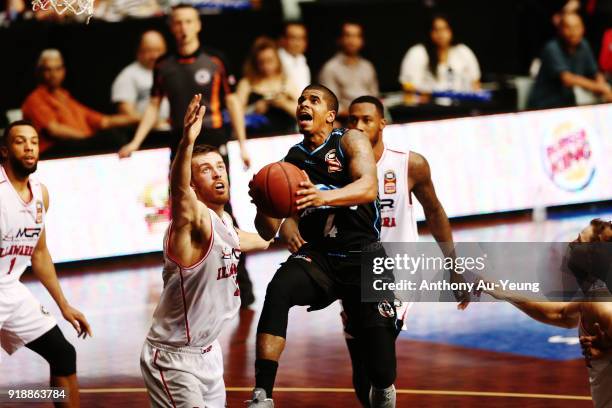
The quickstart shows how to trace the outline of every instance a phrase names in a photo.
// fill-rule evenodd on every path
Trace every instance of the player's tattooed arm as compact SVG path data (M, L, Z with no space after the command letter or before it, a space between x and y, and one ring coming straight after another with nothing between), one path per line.
M64 318L72 324L79 336L84 338L88 335L92 335L91 329L84 315L79 311L70 305L65 297L60 285L53 262L46 243L46 229L43 229L31 258L32 272L47 290L58 306ZM42 186L45 209L48 210L49 204L49 196L46 187Z
M350 130L345 133L340 142L340 146L348 164L348 168L352 182L339 189L322 191L317 189L310 180L300 183L301 190L296 193L298 197L297 204L299 210L311 207L318 207L323 205L338 206L350 206L368 203L375 201L378 193L377 186L377 174L375 158L369 140L365 134L357 130Z

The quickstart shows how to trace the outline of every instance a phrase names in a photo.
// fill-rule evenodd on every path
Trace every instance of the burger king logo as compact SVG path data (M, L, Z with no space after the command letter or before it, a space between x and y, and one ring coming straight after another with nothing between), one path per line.
M595 173L596 167L593 155L594 151L593 147L596 142L596 134L588 127L581 123L574 121L565 121L552 127L545 135L542 152L545 172L554 184L565 191L581 191L589 185Z

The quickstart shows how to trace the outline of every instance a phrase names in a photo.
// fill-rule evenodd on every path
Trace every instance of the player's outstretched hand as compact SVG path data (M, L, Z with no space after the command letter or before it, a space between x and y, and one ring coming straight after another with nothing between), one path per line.
M465 310L468 306L470 302L471 298L469 291L465 290L458 290L454 292L455 299L458 301L457 308L460 310ZM460 274L453 272L451 274L451 279L450 279L452 283L465 283L464 277Z
M326 201L325 201L323 192L317 188L311 181L308 176L306 172L302 170L306 180L299 183L300 189L295 193L298 198L296 201L297 210L300 211L309 207L319 207L325 205Z
M202 95L198 93L192 99L187 109L184 119L184 124L183 137L187 137L189 142L194 143L201 131L203 122L203 118L206 111L206 107L200 104L202 99Z
M63 317L69 322L70 322L77 332L79 337L85 339L88 334L92 338L92 332L90 326L85 317L80 311L69 305L61 310Z

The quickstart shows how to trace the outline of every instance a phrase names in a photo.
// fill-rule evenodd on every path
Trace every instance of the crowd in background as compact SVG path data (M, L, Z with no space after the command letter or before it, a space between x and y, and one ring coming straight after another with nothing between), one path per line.
M279 38L260 37L255 40L244 62L239 82L234 76L220 53L204 50L199 43L200 28L195 31L197 41L181 52L183 29L174 27L171 14L169 30L174 36L178 50L174 57L179 60L195 53L213 67L194 72L193 92L201 85L210 82L212 97L210 128L225 129L217 144L222 146L232 133L240 140L246 135L285 134L295 131L295 108L300 91L310 82L318 82L330 88L340 98L339 125L345 117L350 100L362 95L380 96L376 66L361 55L367 40L363 25L353 20L340 21L336 39L338 50L318 71L312 73L305 55L308 48L308 27L299 22L286 23ZM120 150L121 157L126 157L139 148L150 132L177 132L172 117L180 117L182 104L172 90L155 85L155 78L162 78L160 62L169 48L160 32L149 30L142 34L135 60L118 74L112 86L111 99L116 109L115 114L102 114L76 100L63 85L67 72L61 52L55 49L44 50L36 63L38 85L23 102L21 109L24 118L33 122L42 135L41 150L46 157L99 148ZM532 65L533 84L529 93L528 104L529 108L550 108L572 106L581 103L612 102L612 23L603 36L600 55L596 57L585 37L585 24L579 13L581 5L577 0L561 1L550 18L557 30L557 36L550 39ZM428 33L424 33L425 41L411 46L405 53L397 78L398 88L411 95L416 103L430 103L437 93L450 91L462 94L479 93L482 87L481 70L477 55L454 35L452 16L432 12ZM132 2L142 9L150 8L141 15L134 11L132 17L156 15L167 9L154 0L150 2ZM23 15L27 9L22 0L7 0L7 15ZM112 3L121 2L121 10L129 10L130 0L98 0L97 12ZM55 13L36 12L37 18L57 18ZM193 89L188 87L176 90L191 95ZM259 7L261 2L249 1L249 7ZM195 18L201 19L196 10Z

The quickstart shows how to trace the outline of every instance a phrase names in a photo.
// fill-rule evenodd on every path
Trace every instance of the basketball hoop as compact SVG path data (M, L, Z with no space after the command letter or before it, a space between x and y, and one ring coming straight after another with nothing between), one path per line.
M69 11L76 15L87 14L87 24L94 13L94 0L32 0L32 7L33 11L42 10L48 10L52 7L59 16Z

